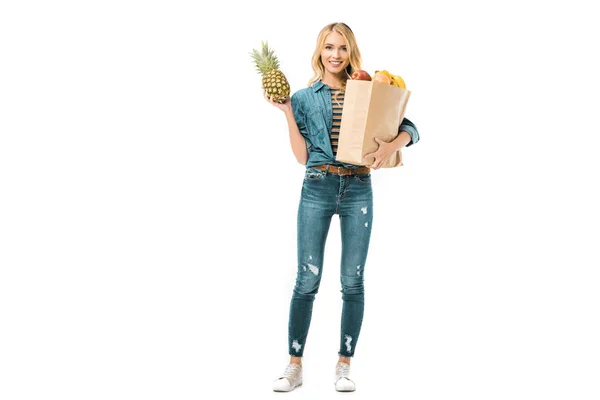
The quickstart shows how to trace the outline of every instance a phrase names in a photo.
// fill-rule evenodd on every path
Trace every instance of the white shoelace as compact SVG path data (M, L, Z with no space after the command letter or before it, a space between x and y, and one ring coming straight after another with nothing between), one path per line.
M288 365L283 375L283 377L289 378L293 378L296 371L299 367L298 367L294 365Z
M348 378L350 370L348 365L344 364L341 364L338 368L340 376L340 378L345 378L350 379Z

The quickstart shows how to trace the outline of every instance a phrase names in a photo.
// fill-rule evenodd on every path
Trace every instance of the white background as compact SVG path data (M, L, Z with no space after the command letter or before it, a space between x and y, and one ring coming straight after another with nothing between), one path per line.
M116 1L5 1L0 11L0 399L199 399L277 396L269 386L287 363L287 318L296 266L296 215L304 169L292 157L284 114L264 101L249 52L266 39L278 55L293 92L305 87L312 74L310 60L319 30L329 22L344 21L355 31L366 70L387 69L403 77L412 93L407 115L419 127L421 142L403 151L404 167L373 172L375 220L366 272L366 315L352 367L358 398L448 399L598 399L600 366L598 161L600 66L597 57L598 20L586 1L420 2L221 2L120 0ZM332 381L337 356L341 305L339 277L340 243L339 219L334 218L329 235L322 283L316 302L304 360L304 386L290 395L299 398L337 396Z

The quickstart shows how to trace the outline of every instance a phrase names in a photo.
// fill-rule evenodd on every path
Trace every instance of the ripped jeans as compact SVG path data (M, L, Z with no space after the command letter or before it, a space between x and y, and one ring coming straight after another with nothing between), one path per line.
M288 333L289 355L302 358L311 321L313 302L318 291L323 269L324 249L331 221L334 214L339 214L342 249L340 274L343 305L342 311L339 355L351 358L354 354L362 323L364 311L364 273L372 226L373 211L372 209L373 199L370 174L342 176L308 167L305 174L298 211L297 228L298 270L290 306Z

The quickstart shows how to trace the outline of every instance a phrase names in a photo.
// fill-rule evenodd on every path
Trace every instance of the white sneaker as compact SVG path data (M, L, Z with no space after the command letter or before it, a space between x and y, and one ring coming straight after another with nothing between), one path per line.
M335 380L334 381L336 390L342 392L348 392L355 391L355 384L349 377L350 369L350 365L346 363L342 362L338 362L336 366Z
M277 392L288 392L294 390L298 386L302 385L302 366L298 365L299 364L290 363L286 368L284 372L278 379L273 382L273 390Z

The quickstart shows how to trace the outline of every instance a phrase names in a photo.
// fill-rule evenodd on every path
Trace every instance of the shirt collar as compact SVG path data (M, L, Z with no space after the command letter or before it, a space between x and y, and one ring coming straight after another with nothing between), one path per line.
M315 92L315 93L325 86L326 86L323 82L319 80L320 81L315 82L312 86L313 92Z

